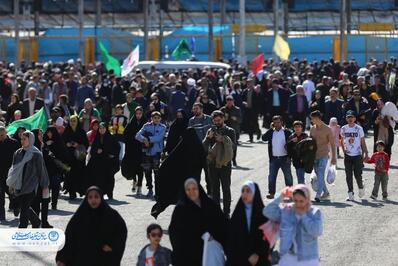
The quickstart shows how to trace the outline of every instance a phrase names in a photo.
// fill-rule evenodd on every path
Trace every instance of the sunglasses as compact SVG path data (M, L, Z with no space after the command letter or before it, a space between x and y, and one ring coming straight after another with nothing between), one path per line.
M162 236L162 234L160 233L152 233L149 235L153 238L157 237L161 238Z

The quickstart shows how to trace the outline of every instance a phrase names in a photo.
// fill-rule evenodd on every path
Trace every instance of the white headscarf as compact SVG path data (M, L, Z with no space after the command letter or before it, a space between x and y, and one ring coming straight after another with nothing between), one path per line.
M247 223L248 229L250 232L251 220L252 214L252 210L253 204L248 204L244 203L245 208L245 212ZM242 188L247 187L251 190L252 194L252 201L253 201L256 190L255 188L255 184L253 181L249 180L243 184Z
M255 187L255 183L253 181L249 180L248 180L243 184L243 187L246 186L250 189L253 195L253 198L255 193L256 192L255 189L256 191Z

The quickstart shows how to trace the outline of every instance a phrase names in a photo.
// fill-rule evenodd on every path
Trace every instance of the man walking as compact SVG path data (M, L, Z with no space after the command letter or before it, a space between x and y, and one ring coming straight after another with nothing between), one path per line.
M289 122L292 123L295 121L301 121L305 126L307 115L308 107L308 103L307 98L306 98L304 93L304 89L302 85L298 85L296 88L296 93L290 96L288 104Z
M353 182L353 174L354 174L359 190L359 196L361 199L364 195L364 186L362 178L363 160L368 161L368 152L364 136L364 132L362 127L355 123L356 119L356 114L354 110L349 110L346 114L347 125L343 126L341 130L341 145L343 149L344 155L344 163L346 176L346 180L348 188L348 194L347 201L354 201Z
M269 199L273 199L276 192L276 182L277 176L279 169L282 169L284 175L285 181L285 186L293 186L293 181L291 171L291 161L288 155L286 147L287 142L289 137L292 133L291 131L282 127L282 117L278 115L272 118L272 122L271 127L262 137L262 141L268 141L268 151L270 163L268 181L268 185L269 193L266 197Z
M226 105L221 108L220 110L224 113L225 117L225 121L226 125L234 129L235 131L236 139L235 137L237 144L240 136L240 129L242 120L241 109L235 105L234 100L234 98L230 95L226 97ZM235 146L234 153L233 161L232 162L235 167L237 166L236 158L237 154L237 146Z
M212 119L210 116L203 113L203 104L199 102L193 104L192 113L193 111L194 116L189 119L188 127L190 127L194 128L197 135L201 143L204 139L205 139L207 131L209 130L212 124ZM211 195L211 184L209 178L208 170L207 159L205 159L204 167L203 167L205 175L206 186L206 190L208 195Z
M223 194L223 210L225 215L229 218L231 201L231 192L230 188L231 184L231 162L233 155L233 150L236 145L235 130L225 125L224 120L224 113L218 110L217 110L212 113L212 117L214 126L207 131L207 135L203 141L203 145L208 154L207 158L208 160L209 178L211 185L211 197L216 203L220 204L220 183L221 183Z
M161 154L164 148L164 138L166 130L166 126L161 123L161 113L156 111L151 114L151 122L146 123L136 135L136 139L144 144L143 147L143 157L142 166L144 170L148 189L147 197L153 197L152 171L154 172L155 182L156 186L158 176Z
M332 154L331 164L336 165L336 160L335 139L331 129L322 121L322 116L320 111L315 111L310 114L311 121L313 125L310 130L310 136L316 141L317 147L316 155L314 164L314 168L317 178L317 185L315 201L319 203L322 198L324 200L329 199L330 195L325 183L325 173L327 164L329 157L329 144L331 148Z

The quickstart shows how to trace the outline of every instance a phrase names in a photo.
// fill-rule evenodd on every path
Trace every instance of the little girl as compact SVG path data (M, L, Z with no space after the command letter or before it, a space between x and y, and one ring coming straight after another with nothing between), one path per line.
M336 154L340 157L339 153L340 139L340 133L341 129L339 125L338 124L337 119L336 117L332 117L330 120L329 125L334 135L335 139L335 144Z

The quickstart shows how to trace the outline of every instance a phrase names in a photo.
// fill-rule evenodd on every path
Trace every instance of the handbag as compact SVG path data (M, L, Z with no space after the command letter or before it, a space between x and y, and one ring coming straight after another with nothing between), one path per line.
M266 240L271 248L275 246L276 243L279 238L279 235L280 227L279 223L269 220L269 221L260 226L259 229L262 230L263 234L263 239Z
M202 263L203 266L224 266L225 264L225 260L224 251L220 243L214 239L210 239L210 234L207 232L202 235L202 239L204 240Z

